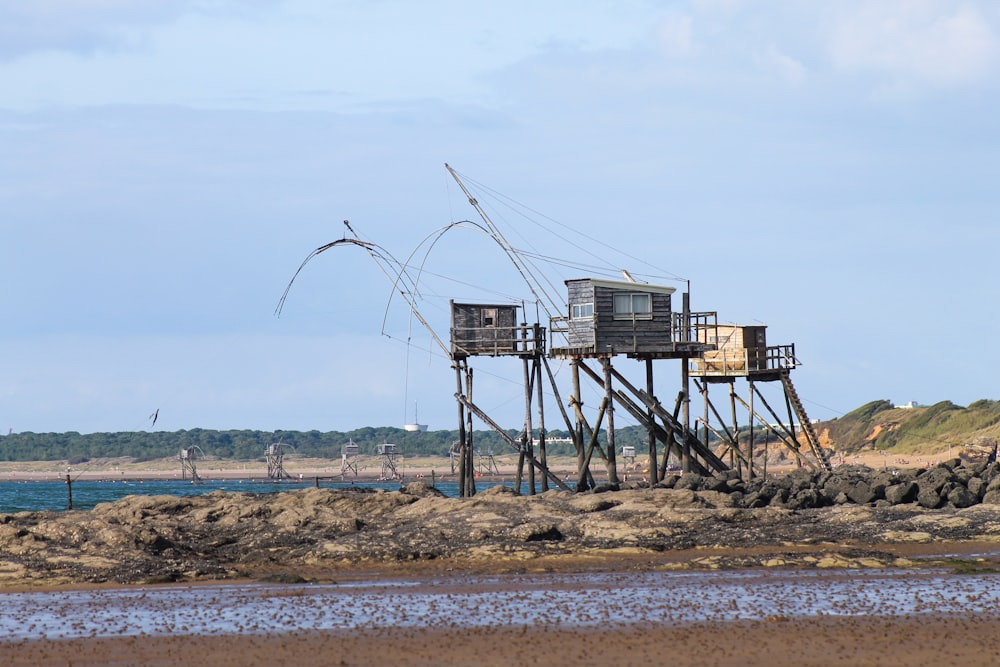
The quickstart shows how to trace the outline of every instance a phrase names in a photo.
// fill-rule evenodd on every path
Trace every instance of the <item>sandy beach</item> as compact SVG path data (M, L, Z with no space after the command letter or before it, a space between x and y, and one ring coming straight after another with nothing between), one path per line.
M63 481L69 474L73 480L90 481L134 481L146 479L182 479L183 473L179 459L167 458L139 462L124 457L95 459L68 466L65 461L4 462L0 470L0 481ZM285 459L284 469L292 481L311 482L317 478L332 481L375 481L382 473L380 458L373 456L361 456L352 461L357 470L341 476L341 460L289 457ZM256 480L267 479L267 463L261 460L249 461L205 459L197 462L197 472L202 479L235 479ZM878 452L866 452L833 459L834 464L864 465L876 470L887 467L926 467L951 458L953 453L946 451L904 457L890 457ZM423 480L457 481L450 459L442 457L399 458L396 467L406 481ZM489 481L512 482L517 472L516 455L494 456L495 469L478 472L476 477ZM551 458L548 466L561 479L575 480L577 466L575 457ZM646 463L638 459L634 462L618 461L619 478L635 481L643 479ZM602 463L594 460L590 469L598 483L607 479L607 472ZM768 474L782 474L794 469L788 461L770 465Z

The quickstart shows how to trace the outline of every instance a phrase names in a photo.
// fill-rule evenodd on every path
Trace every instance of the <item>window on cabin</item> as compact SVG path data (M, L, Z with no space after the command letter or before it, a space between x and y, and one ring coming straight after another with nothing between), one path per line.
M571 319L585 319L592 318L594 313L593 303L583 303L581 304L573 304L572 306Z
M495 327L497 318L497 309L490 308L482 310L482 326L485 328Z
M615 319L652 319L651 300L651 295L648 293L622 293L614 295L613 302L614 315Z

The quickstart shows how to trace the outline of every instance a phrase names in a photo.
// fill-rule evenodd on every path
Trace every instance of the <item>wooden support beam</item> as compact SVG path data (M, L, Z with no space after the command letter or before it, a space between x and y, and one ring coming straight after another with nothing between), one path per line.
M752 390L756 393L758 397L775 421L775 424L784 432L787 437L781 438L787 442L794 443L794 447L791 448L795 456L796 460L797 466L801 466L802 460L802 445L796 437L794 431L784 424L781 419L771 407L764 396L756 386L752 386Z
M591 459L595 448L599 448L598 438L602 421L609 403L608 399L604 397L598 411L598 414L584 460L584 468L589 471ZM587 485L582 483L584 476L580 476L578 480L577 489L579 491L587 490ZM612 481L609 477L609 483L615 484L618 481Z
M464 404L460 401L457 401L458 413L459 455L459 491L460 497L468 497L467 493L466 478L467 468L466 464L467 456L469 456L468 449L466 425ZM462 370L466 363L461 361L456 361L453 366L456 372L457 395L461 395L463 391L463 383Z
M539 424L539 459L542 465L547 467L547 454L546 431L543 404L542 377L542 368L537 356L533 361L532 370L533 376L537 376L537 405ZM541 481L543 493L549 490L548 482L548 478L543 476ZM537 335L538 325L535 325Z
M510 446L519 453L523 451L517 442L488 415L465 397L460 394L456 394L455 398L491 428ZM568 486L546 467L534 458L525 456L535 468L545 475L560 489L566 491L570 490Z
M671 452L680 458L680 446L677 442L672 431L656 423L655 416L651 420L641 406L633 401L621 390L617 390L615 397L619 405L628 411L640 424L653 432L658 441L663 442L667 453ZM710 475L711 471L699 461L694 460L695 472L705 475ZM653 466L658 465L654 458L651 464Z
M581 404L571 398L571 405L574 409L577 415L578 424L582 426L588 443L594 443L593 446L596 450L601 460L607 462L608 458L604 448L596 441L599 434L599 426L591 427L582 411ZM586 450L590 447L587 445L583 451L586 457ZM603 416L603 407L598 413ZM584 469L590 469L585 466Z
M738 439L729 430L723 422L721 416L709 397L707 390L707 383L703 386L698 380L694 380L696 386L702 394L706 405L706 410L710 410L719 423L724 435L719 433L716 429L712 428L712 432L723 442L729 447L731 454L740 459L739 461L749 463L745 454L738 449ZM707 416L703 421L707 429L710 427Z
M529 374L529 362L527 358L522 359L523 375L523 379L525 390L525 398L524 433L522 443L526 455L534 459L533 444L533 430L531 416L534 374ZM533 466L528 469L528 475L529 495L535 495L536 489L534 468Z
M795 453L798 443L791 443L778 431L773 427L754 410L743 398L736 394L735 399L740 402L756 420L760 422L769 432L774 433L785 446Z
M654 423L654 416L651 411L647 411L648 446L650 484L655 485L660 479L657 461L657 439L654 430L648 426L649 423ZM646 381L646 390L648 395L655 397L654 388L654 381L652 359L645 359Z
M616 370L612 369L613 376L649 410L664 422L681 440L681 447L685 443L701 457L708 468L720 472L728 469L724 462L715 455L710 448L705 447L695 436L678 421L677 417L668 413L656 399L633 385ZM679 397L678 404L679 406L683 397Z
M601 357L601 363L604 374L605 399L602 405L606 410L608 423L607 430L607 468L609 483L614 484L619 484L616 458L617 454L616 447L614 417L614 406L612 382L612 373L613 369L609 358Z

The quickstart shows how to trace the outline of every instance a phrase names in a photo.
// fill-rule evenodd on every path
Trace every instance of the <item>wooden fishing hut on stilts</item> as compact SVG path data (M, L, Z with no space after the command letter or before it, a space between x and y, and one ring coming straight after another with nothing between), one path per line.
M595 486L589 464L594 453L606 463L608 483L619 484L614 437L614 415L616 403L648 431L649 463L649 483L654 484L665 476L671 455L680 463L683 470L706 474L726 470L728 465L694 435L689 428L689 359L699 358L715 346L706 340L717 324L715 312L691 312L688 292L682 293L682 312L672 312L671 299L677 288L629 281L582 278L565 281L568 291L568 314L551 320L549 356L571 362L573 390L568 401L577 419L572 434L578 457L577 490L586 490ZM672 411L662 405L655 395L653 361L681 360L681 388ZM603 395L594 424L590 424L583 412L581 377L585 377L599 386ZM618 356L634 359L645 364L646 387L637 388L614 366L613 361ZM607 435L607 449L600 445L598 437L603 424ZM601 365L599 370L590 367L590 359ZM557 345L554 340L558 335L564 341Z
M542 397L543 367L548 369L545 353L546 331L538 324L529 325L518 321L516 304L471 304L451 302L451 360L456 373L456 397L458 405L459 447L459 484L461 497L470 497L476 493L472 419L473 414L484 422L519 453L514 490L520 493L526 467L528 494L535 494L537 473L539 473L542 491L548 490L550 482L560 489L568 490L565 484L549 471L547 464L544 413ZM522 360L525 395L525 411L524 426L518 438L513 438L473 402L473 369L469 364L469 357L516 357ZM538 426L538 447L536 452L531 409L537 396Z
M534 265L507 241L454 170L445 166L484 222L455 221L433 235L437 240L448 230L463 227L483 232L499 246L531 290L534 304L545 311L549 330L519 318L516 304L451 303L451 345L446 346L416 307L417 277L410 274L409 262L400 262L378 244L360 239L346 219L343 224L351 235L319 247L307 256L287 286L275 311L279 315L295 277L314 256L341 245L360 247L370 255L441 350L450 358L456 379L459 437L454 449L458 451L460 495L468 498L476 493L472 417L478 417L520 454L515 490L520 492L525 471L530 493L536 492L536 475L540 473L543 492L551 485L567 491L569 487L548 469L542 383L546 378L577 453L577 491L596 487L590 466L594 453L606 464L608 483L618 484L614 418L616 405L627 412L648 432L648 481L652 486L665 477L671 460L679 461L682 471L709 475L736 467L748 477L755 474L752 430L754 419L779 434L800 460L830 468L788 374L795 365L794 346L767 347L762 332L749 327L720 331L715 312L693 312L690 308L690 289L683 293L680 312L672 311L673 287L636 282L624 271L625 281L591 278L566 280L568 301L550 296ZM473 402L473 371L469 360L479 356L520 358L523 368L525 416L521 436L514 438ZM741 401L751 414L751 439L746 451L741 451L734 407L731 432L708 397L708 384L729 382L732 406ZM654 392L654 361L680 360L681 386L671 410L662 404ZM781 381L789 413L799 417L799 434L790 416L788 427L782 425L753 382ZM566 408L548 362L549 358L570 362L573 388ZM582 376L599 386L603 398L592 424L583 412ZM693 380L706 402L702 439L691 429L690 386ZM645 388L636 387L612 362L622 356L645 364ZM732 388L736 377L746 377L750 383L750 401L743 401ZM753 408L755 394L780 424L772 425ZM730 352L740 352L743 367L728 362ZM537 406L537 453L532 411ZM711 424L709 412L719 420L718 429ZM599 443L602 427L606 435L606 446Z
M700 340L712 346L702 357L691 359L689 372L703 398L704 414L700 419L703 441L707 447L712 433L727 449L730 463L746 480L766 473L766 450L759 466L755 463L754 426L758 423L790 451L797 465L830 470L831 466L791 379L790 372L798 365L794 344L767 346L766 325L718 325L714 331L699 331ZM787 422L774 410L755 383L781 382L787 416ZM729 388L730 425L728 426L709 396L709 387L713 384L727 384ZM747 441L741 447L737 417L737 402L743 407L749 416ZM746 378L749 389L747 399L742 398L736 391L736 378ZM755 407L755 397L764 409ZM761 415L763 410L771 419Z

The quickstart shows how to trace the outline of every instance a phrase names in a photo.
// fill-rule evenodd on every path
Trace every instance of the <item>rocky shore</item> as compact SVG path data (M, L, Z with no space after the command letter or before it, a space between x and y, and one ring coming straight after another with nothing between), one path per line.
M876 470L860 466L840 466L832 472L798 471L749 483L732 476L679 475L651 488L640 483L602 487L587 493L550 492L522 497L506 487L494 487L468 499L447 498L426 483L416 481L397 490L307 488L273 494L217 493L189 497L133 496L86 511L0 514L0 586L6 588L52 584L144 583L210 580L330 581L359 572L517 572L549 570L770 567L884 567L946 562L984 570L1000 565L1000 467L996 463L971 465L956 459L926 469Z

